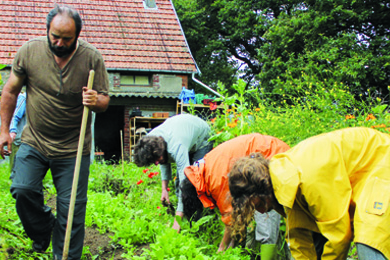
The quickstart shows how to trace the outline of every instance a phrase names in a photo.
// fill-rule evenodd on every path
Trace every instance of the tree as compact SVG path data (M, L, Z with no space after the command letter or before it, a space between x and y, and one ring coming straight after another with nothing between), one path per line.
M302 72L314 74L316 79L329 81L328 88L332 87L332 82L343 82L357 95L366 93L367 88L375 89L377 94L384 96L388 94L388 87L390 83L390 50L388 41L390 32L390 5L384 1L372 0L326 0L318 1L310 0L305 2L292 0L173 0L191 49L203 75L204 81L213 86L219 79L230 87L235 74L252 85L260 84L265 91L274 92L284 86L283 82L291 78L297 79L301 77Z
M203 82L215 88L218 81L220 81L227 85L231 85L235 82L236 62L231 62L222 45L216 46L210 43L217 41L218 36L213 33L207 25L207 14L204 9L199 6L196 0L174 0L175 7L185 34L188 43L195 60L198 65L201 72L200 76L197 77ZM190 82L190 88L194 88L197 91L204 92L204 89L200 89L197 85Z
M390 51L388 42L390 25L388 19L383 19L390 16L390 6L372 1L340 1L331 0L327 1L310 1L305 5L301 5L290 14L286 12L274 20L266 35L268 42L261 47L258 58L264 62L263 69L258 78L262 82L262 86L269 91L280 88L280 84L289 77L299 78L302 72L311 74L315 73L319 80L327 79L329 88L331 88L334 82L342 82L348 86L350 90L358 96L366 94L368 88L375 89L377 94L383 96L388 95L388 87L390 83ZM275 85L278 76L280 80L279 84Z

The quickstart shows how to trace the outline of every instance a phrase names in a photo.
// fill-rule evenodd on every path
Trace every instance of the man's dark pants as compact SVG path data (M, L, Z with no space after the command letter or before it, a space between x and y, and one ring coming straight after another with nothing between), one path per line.
M16 201L16 210L27 234L32 240L39 243L50 235L51 229L54 225L52 240L53 255L54 259L62 259L62 254L67 221L76 157L61 159L49 159L44 156L34 148L28 145L23 143L20 147L15 159L13 171L11 175L12 183L11 188L11 192ZM89 154L82 157L75 205L68 259L80 259L81 257L85 232L84 227L87 198L88 182L90 159ZM51 212L51 208L44 204L43 188L42 181L50 168L55 187L57 191L57 219Z

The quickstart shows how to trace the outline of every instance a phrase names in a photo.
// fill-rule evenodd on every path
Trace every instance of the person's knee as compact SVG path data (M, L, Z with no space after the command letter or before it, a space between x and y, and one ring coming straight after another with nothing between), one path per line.
M86 199L84 200L76 201L74 206L73 213L73 223L74 225L83 224L85 220L86 208L87 201ZM62 224L66 224L66 222L69 212L68 214L69 206L69 200L65 199L57 199L57 218Z
M29 189L16 187L11 187L11 193L14 199L18 200L21 199L29 198L31 197L33 192Z
M82 201L84 202L76 202L75 205L74 219L74 223L79 225L83 225L85 221L86 209L86 202Z

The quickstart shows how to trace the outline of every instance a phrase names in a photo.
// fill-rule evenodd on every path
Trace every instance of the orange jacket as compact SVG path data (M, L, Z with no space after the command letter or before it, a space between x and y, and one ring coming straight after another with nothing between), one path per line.
M253 152L258 152L262 153L264 157L269 159L275 154L287 151L290 147L278 138L255 133L237 137L221 144L205 155L204 160L197 163L193 166L189 166L185 168L184 172L187 177L195 187L198 193L198 196L204 207L212 209L216 207L220 210L222 217L222 221L228 226L230 222L230 214L232 210L227 176L232 165L236 159L246 156Z

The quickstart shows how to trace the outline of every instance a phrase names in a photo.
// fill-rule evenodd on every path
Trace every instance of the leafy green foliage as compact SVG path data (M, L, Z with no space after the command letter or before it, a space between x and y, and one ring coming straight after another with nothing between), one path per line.
M200 69L204 74L200 79L216 89L216 84L219 80L229 89L237 82L231 78L238 77L248 82L247 88L257 86L271 92L282 87L277 81L278 76L283 84L291 78L298 79L303 72L320 81L327 80L326 89L331 90L335 82L342 83L357 97L366 98L365 89L370 88L382 99L389 95L390 75L389 20L390 6L384 1L349 0L301 1L290 0L286 1L272 0L263 1L253 0L173 0L190 47ZM281 96L271 96L276 101Z
M243 134L257 132L277 137L292 146L309 137L326 132L347 127L360 126L371 127L387 133L390 133L390 116L388 112L388 106L384 104L382 99L371 95L371 90L367 88L365 102L355 100L353 95L343 83L334 82L331 89L326 88L327 80L320 81L314 76L303 73L299 80L291 79L285 82L283 88L275 89L272 94L261 89L259 94L237 86L233 86L238 92L231 97L226 98L226 108L213 122L214 135L209 140L214 140L217 144ZM257 107L244 101L248 95L257 99ZM278 101L274 101L273 95L278 95ZM277 77L276 82L282 83L281 79ZM219 88L224 91L223 84Z
M173 218L160 203L161 183L159 179L159 169L154 166L146 169L138 168L133 164L126 162L116 165L110 165L102 162L91 164L86 221L86 226L96 228L102 235L110 231L112 242L126 250L122 257L129 259L251 259L250 251L239 247L233 248L221 253L216 253L225 229L218 211L205 213L202 219L190 225L186 219L177 219L181 226L181 234L172 229ZM272 91L247 89L244 81L239 81L233 85L234 93L229 93L223 84L219 83L219 91L225 94L223 100L225 108L217 115L212 124L213 139L217 144L243 134L255 132L276 136L292 146L311 136L341 128L357 126L371 127L390 134L390 117L388 105L370 89L366 89L364 102L354 99L354 95L344 83L333 81L331 90L325 86L329 83L327 79L319 80L316 73L301 72L300 78L290 77L283 81L280 77L274 80L281 87ZM0 210L0 259L50 259L50 253L37 254L31 251L31 240L27 238L14 208L14 201L10 193L9 166L7 162L0 164ZM44 180L46 199L50 201L55 195L55 188L49 171ZM98 255L92 255L88 247L84 247L83 259L99 259ZM175 206L177 199L174 195L174 183L170 182L170 197ZM356 248L352 247L349 254L352 259L356 259ZM256 100L253 104L247 100ZM274 101L275 94L279 101ZM282 225L281 230L286 228Z
M0 85L4 84L3 83L3 81L0 73ZM0 70L4 68L6 65L0 64Z
M230 59L229 54L223 46L222 42L218 42L219 37L214 26L219 26L215 21L215 16L210 14L202 2L195 0L175 0L174 4L182 25L185 31L186 38L191 50L197 64L201 64L200 68L201 74L199 78L202 81L206 82L212 86L219 80L229 86L236 82L235 74L238 64ZM204 92L204 89L200 87L192 81L189 81L190 88L196 90L196 92Z

